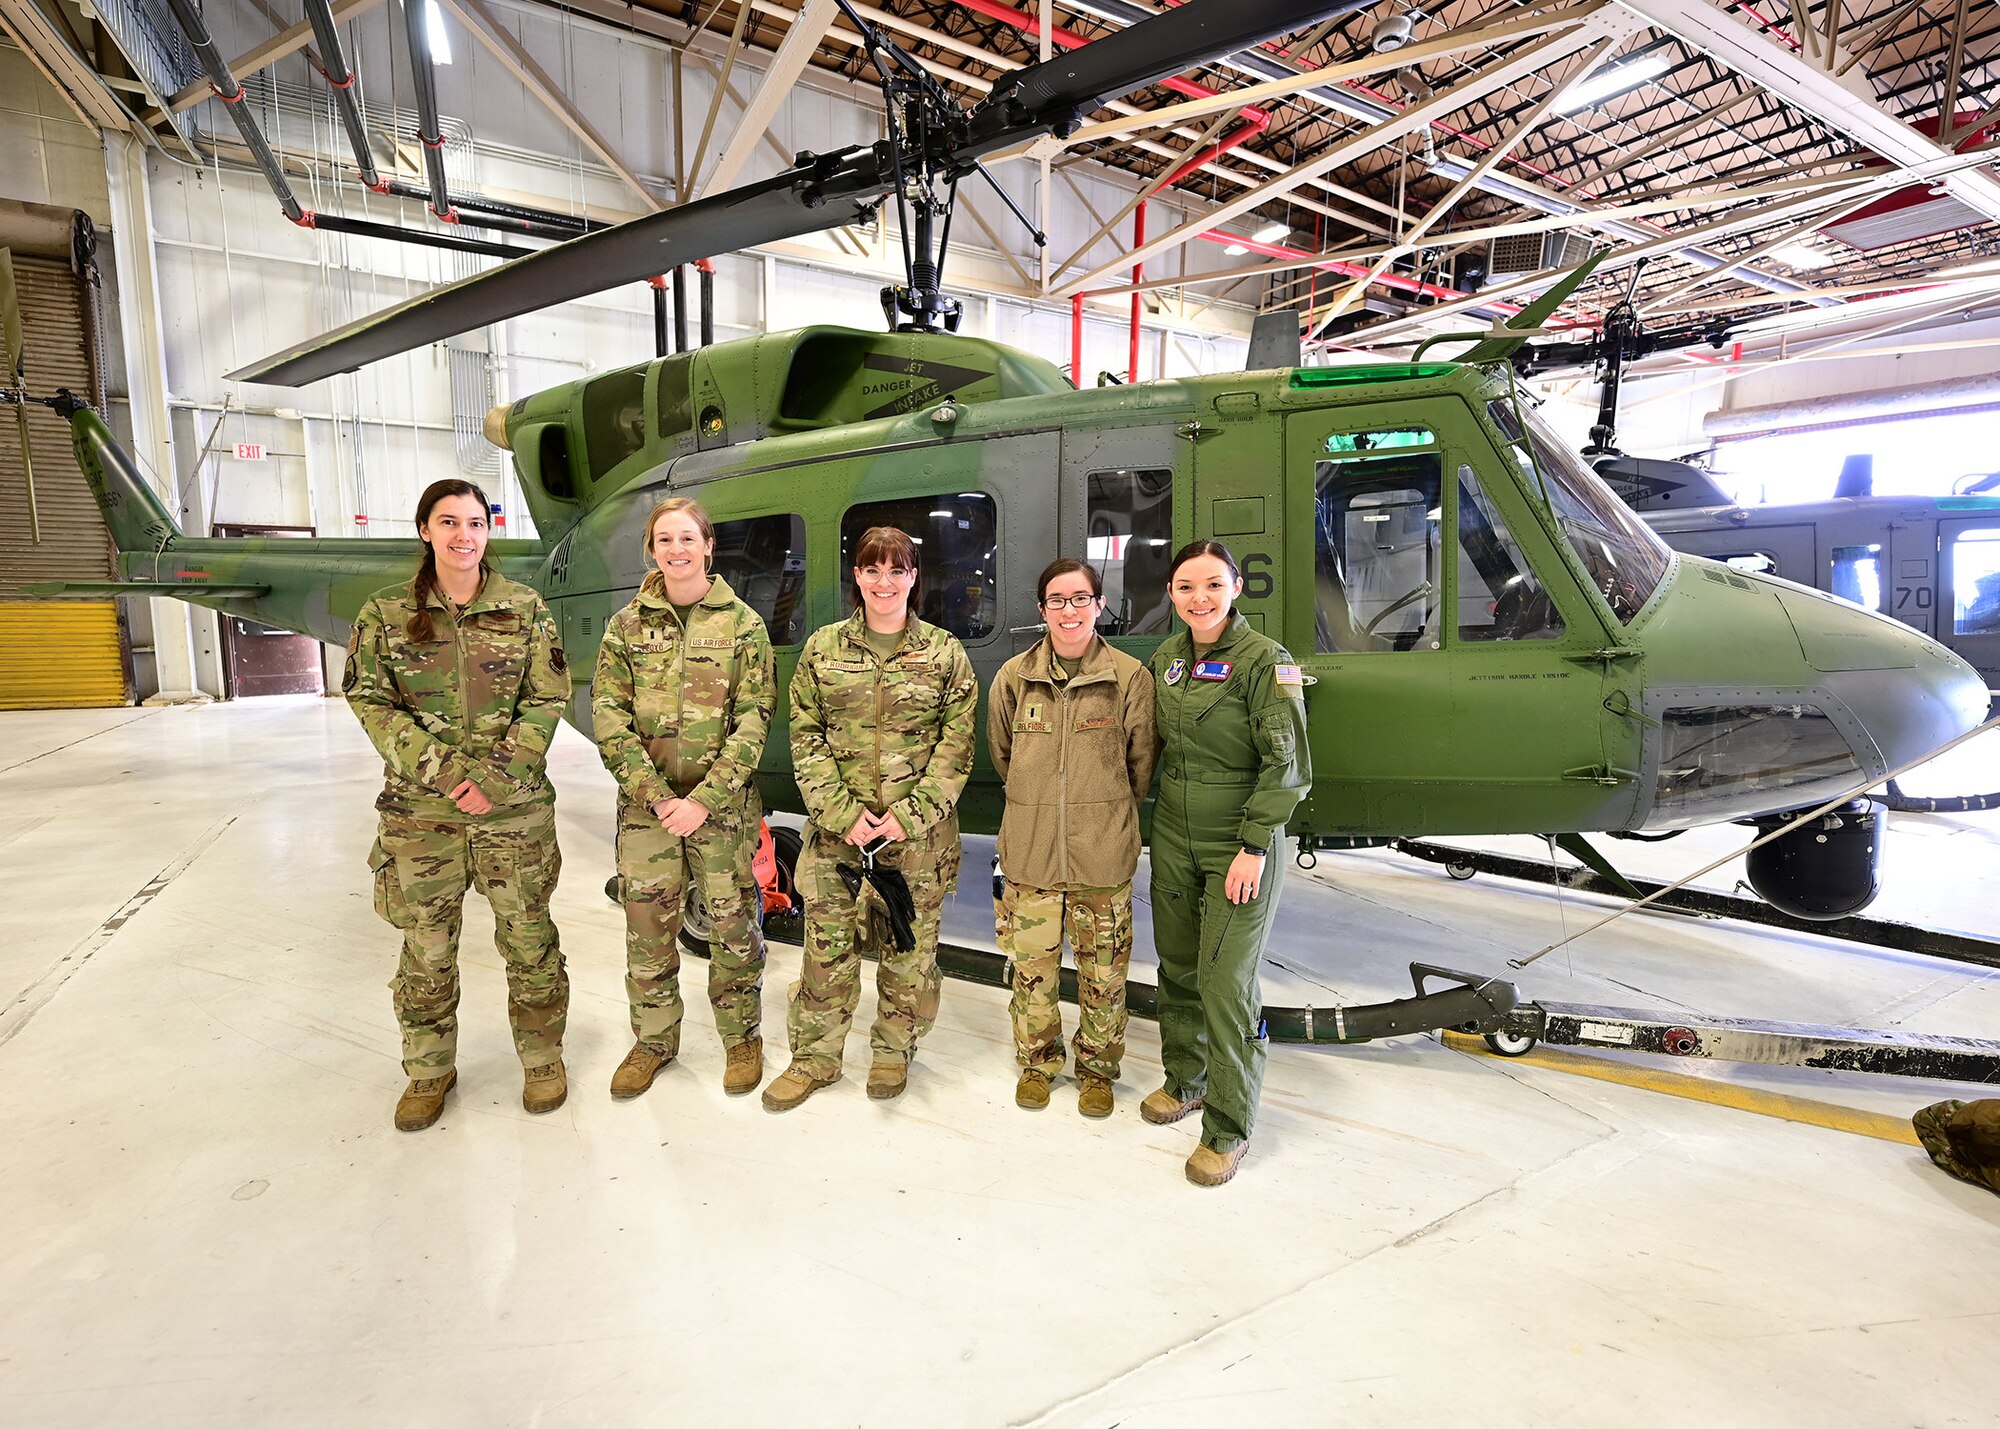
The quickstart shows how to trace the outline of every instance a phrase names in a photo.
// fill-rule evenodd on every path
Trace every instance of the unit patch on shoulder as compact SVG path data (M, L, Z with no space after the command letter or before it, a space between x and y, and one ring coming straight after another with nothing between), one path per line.
M1186 659L1176 658L1170 662L1164 674L1164 682L1170 686L1178 684L1186 673L1187 663Z
M1233 661L1205 660L1196 663L1193 669L1193 679L1200 681L1220 682L1227 679L1233 671Z

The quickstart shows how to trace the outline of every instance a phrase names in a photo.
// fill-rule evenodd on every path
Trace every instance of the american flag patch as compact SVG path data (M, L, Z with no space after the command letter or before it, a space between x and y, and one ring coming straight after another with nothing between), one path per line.
M1298 665L1281 663L1274 666L1276 684L1285 685L1303 686L1304 678L1301 669Z

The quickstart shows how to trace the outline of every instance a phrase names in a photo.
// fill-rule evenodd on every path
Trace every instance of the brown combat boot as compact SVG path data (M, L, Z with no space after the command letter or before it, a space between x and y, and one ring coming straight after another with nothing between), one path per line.
M526 1069L524 1077L523 1107L530 1113L544 1113L555 1110L564 1104L567 1094L566 1068L561 1060L539 1067Z
M886 1100L900 1096L906 1090L908 1075L908 1064L903 1062L897 1063L872 1063L867 1081L867 1094L871 1099Z
M436 1077L412 1079L397 1103L394 1120L397 1130L414 1131L425 1129L436 1123L441 1114L446 1095L456 1083L456 1071L452 1069Z
M1050 1097L1050 1079L1047 1074L1036 1068L1027 1068L1022 1071L1018 1079L1015 1097L1017 1106L1028 1109L1042 1109L1048 1105Z
M795 1108L818 1090L831 1085L841 1078L838 1072L827 1078L817 1077L801 1063L795 1061L763 1093L761 1100L765 1110L773 1112L783 1112Z
M761 1082L763 1070L761 1036L754 1036L726 1049L726 1061L723 1085L728 1095L742 1095L754 1090Z
M1104 1118L1110 1116L1114 1108L1114 1100L1111 1084L1102 1078L1086 1076L1083 1080L1078 1099L1078 1109L1081 1115L1091 1118Z
M1230 1180L1235 1174L1247 1150L1248 1141L1243 1141L1227 1152L1217 1151L1205 1145L1200 1145L1185 1163L1185 1173L1188 1180L1198 1186L1209 1187L1218 1186Z
M1201 1098L1183 1100L1168 1087L1163 1087L1148 1095L1142 1102L1140 1108L1141 1115L1147 1122L1162 1125L1175 1123L1203 1107Z
M658 1073L673 1059L673 1053L662 1053L642 1043L636 1043L615 1071L610 1086L610 1093L616 1099L627 1099L637 1097L649 1089Z

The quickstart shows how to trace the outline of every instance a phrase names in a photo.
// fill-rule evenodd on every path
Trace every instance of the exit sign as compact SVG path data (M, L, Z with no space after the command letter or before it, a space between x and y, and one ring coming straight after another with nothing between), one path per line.
M235 443L234 448L234 455L237 460L244 461L263 461L267 455L264 445L259 443Z

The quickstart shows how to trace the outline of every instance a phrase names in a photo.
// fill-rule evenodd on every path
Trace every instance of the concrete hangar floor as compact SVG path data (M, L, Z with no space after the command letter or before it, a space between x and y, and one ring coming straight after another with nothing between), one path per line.
M589 745L566 728L553 751L566 870L555 907L574 980L568 1106L538 1119L523 1113L484 902L468 899L460 1086L437 1129L407 1136L389 1125L401 1078L386 991L394 936L373 917L365 865L379 768L339 702L282 698L195 709L0 715L0 863L8 931L0 950L0 1419L10 1425L1216 1424L1250 1416L1334 1425L1643 1423L1889 1425L1993 1424L2000 1311L2000 1198L1943 1176L1894 1127L1924 1102L1983 1089L1791 1069L1695 1064L1662 1091L1454 1049L1432 1035L1348 1048L1274 1047L1254 1149L1233 1185L1200 1192L1180 1176L1194 1126L1148 1127L1135 1108L1160 1075L1156 1029L1137 1020L1113 1119L1081 1120L1067 1078L1044 1113L1015 1109L1003 992L954 982L901 1101L864 1098L865 1036L850 1041L848 1079L782 1119L720 1092L721 1061L693 960L684 1055L642 1100L613 1104L605 1086L626 1045L620 913L605 900L612 790ZM2000 1038L2000 976L1975 968L1686 918L1631 916L1516 975L1526 996ZM1294 870L1265 988L1273 1003L1363 1002L1402 994L1413 958L1497 973L1607 906L1372 852ZM1999 906L1995 815L1899 819L1880 912L1992 934ZM991 946L984 840L974 842L946 937ZM1638 851L1643 874L1679 873L1732 846L1733 828ZM775 943L765 1011L777 1039L797 950ZM1763 1114L1728 1104L1746 1090L1787 1094Z

